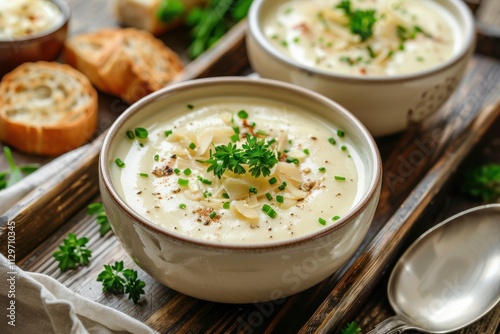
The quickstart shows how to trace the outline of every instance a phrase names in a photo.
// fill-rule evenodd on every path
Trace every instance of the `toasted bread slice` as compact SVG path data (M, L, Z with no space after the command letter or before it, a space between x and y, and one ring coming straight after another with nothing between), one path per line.
M58 155L76 148L88 141L93 134L97 126L97 93L87 78L81 73L69 66L53 62L37 62L23 64L4 76L0 84L0 139L8 145L28 153L44 155Z
M132 28L118 29L106 29L77 36L66 42L65 51L65 61L76 68L86 75L99 90L110 94L119 96L128 102L132 103L145 96L165 86L177 74L182 70L183 66L177 55L161 41L148 32Z

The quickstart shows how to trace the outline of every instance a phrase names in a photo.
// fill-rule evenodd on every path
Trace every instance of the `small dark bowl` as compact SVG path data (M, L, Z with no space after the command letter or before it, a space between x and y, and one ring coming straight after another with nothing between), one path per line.
M68 3L64 0L51 0L60 10L63 16L63 20L61 24L48 30L37 33L25 38L6 40L0 40L0 77L9 72L21 64L27 62L42 61L53 61L57 59L61 52L68 33L68 25L71 13Z

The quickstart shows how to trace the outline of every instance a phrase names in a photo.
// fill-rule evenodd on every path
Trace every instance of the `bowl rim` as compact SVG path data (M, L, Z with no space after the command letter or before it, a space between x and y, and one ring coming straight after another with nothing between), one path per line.
M375 141L370 133L362 123L353 115L337 103L319 94L304 88L291 84L275 80L258 78L238 77L215 77L192 80L171 85L163 88L143 98L132 105L120 115L107 132L101 150L99 161L99 178L114 203L120 207L122 211L130 217L134 225L138 224L146 228L178 242L205 248L225 250L258 251L287 248L319 239L333 232L354 221L374 199L378 197L382 181L382 164L380 154ZM298 94L306 98L315 100L319 103L335 109L342 118L359 131L360 135L367 143L370 156L374 163L373 181L369 185L367 192L352 209L344 216L333 224L321 230L290 240L270 242L263 242L248 244L224 243L216 243L194 238L174 232L153 223L133 210L119 195L112 183L109 167L109 155L112 143L118 132L125 122L143 108L159 100L166 94L172 95L193 88L202 88L208 86L227 84L245 86L267 86L271 89L276 88L287 91L294 95Z
M453 66L468 56L475 43L475 21L472 13L463 0L438 0L449 3L457 9L461 17L465 23L465 39L460 39L461 43L459 50L444 62L436 66L431 67L422 71L412 73L387 76L380 75L374 76L361 76L331 72L302 64L287 56L275 48L264 34L260 28L259 22L263 4L266 0L254 0L248 14L248 25L247 34L254 38L256 42L262 50L276 60L290 67L298 69L310 75L316 75L326 79L335 79L339 81L385 83L395 83L428 77L445 70Z
M68 24L71 16L71 8L66 0L46 0L53 3L58 7L61 12L63 16L63 20L58 25L54 26L50 29L41 31L32 35L26 37L20 38L0 39L0 47L3 44L8 44L9 46L13 43L25 43L29 41L34 41L47 38Z

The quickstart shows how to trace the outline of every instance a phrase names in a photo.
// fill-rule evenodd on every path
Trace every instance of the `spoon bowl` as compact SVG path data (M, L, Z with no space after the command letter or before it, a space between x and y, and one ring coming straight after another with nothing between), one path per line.
M500 301L500 204L492 204L469 209L451 217L429 230L417 239L406 251L396 264L391 274L388 285L388 299L396 314L380 324L368 334L396 333L409 329L414 329L429 333L448 333L470 325L491 310Z

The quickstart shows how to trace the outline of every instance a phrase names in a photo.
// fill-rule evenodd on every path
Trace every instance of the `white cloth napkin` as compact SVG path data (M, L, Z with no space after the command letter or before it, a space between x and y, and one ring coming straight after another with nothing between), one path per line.
M158 333L141 322L118 311L85 298L70 290L54 279L44 274L26 272L9 262L6 257L0 254L0 314L0 332L5 333L28 334L40 333L45 334L53 333L62 334L75 334L88 333L92 334L125 333L143 334Z

